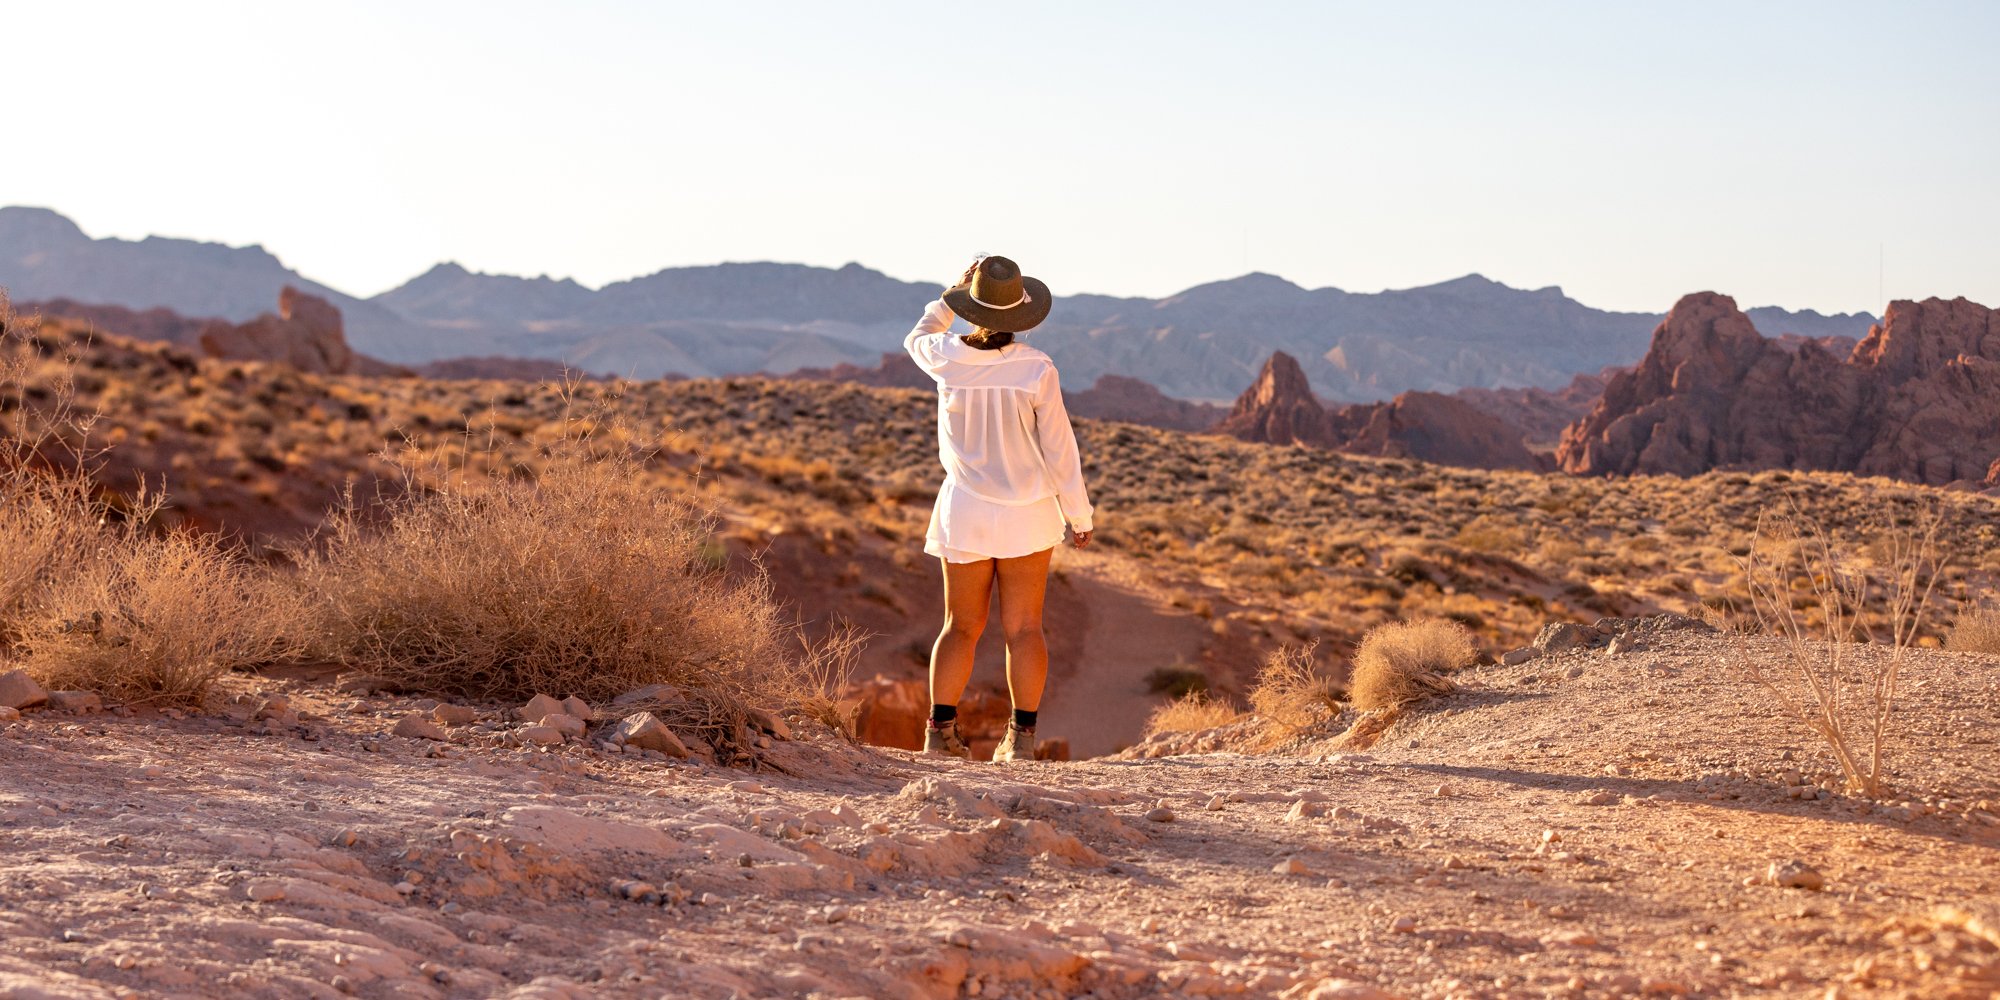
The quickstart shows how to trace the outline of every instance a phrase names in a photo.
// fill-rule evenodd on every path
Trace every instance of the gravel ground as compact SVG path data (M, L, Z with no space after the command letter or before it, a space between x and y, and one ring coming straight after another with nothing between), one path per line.
M246 679L239 703L193 717L33 712L0 728L0 996L157 997L1129 997L1231 995L1305 997L2000 996L1999 659L1920 651L1906 667L1888 799L1872 803L1820 788L1831 758L1728 662L1734 648L1718 637L1672 632L1615 657L1590 649L1462 674L1463 692L1409 712L1363 752L1351 736L1272 755L1213 753L1146 757L1003 766L922 758L814 737L776 743L755 772L600 752L587 742L537 750L502 745L504 706L480 706L487 727L453 727L446 743L385 735L418 702L341 694L326 680ZM258 722L250 707L277 691L296 716Z

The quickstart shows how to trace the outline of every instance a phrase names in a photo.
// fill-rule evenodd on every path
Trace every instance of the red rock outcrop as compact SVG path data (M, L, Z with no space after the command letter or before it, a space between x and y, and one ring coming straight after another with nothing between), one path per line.
M1257 378L1215 430L1247 441L1312 446L1356 454L1406 458L1465 467L1543 469L1546 463L1524 446L1522 429L1456 397L1426 392L1406 392L1389 401L1327 409L1312 392L1298 361L1283 352L1275 352Z
M1596 374L1579 374L1567 385L1558 389L1527 387L1496 389L1473 387L1461 389L1451 394L1478 409L1522 429L1529 447L1552 450L1566 427L1589 415L1613 375L1629 369L1613 365Z
M197 340L202 351L210 357L280 362L310 373L345 374L356 370L356 356L346 342L340 311L324 299L303 293L288 284L280 293L278 314L265 314L244 324L233 324L221 319L204 325Z
M199 334L212 320L187 317L164 307L136 310L121 306L85 303L65 298L18 304L20 313L83 321L97 329L141 340L162 341L189 348L197 348Z
M1849 471L1938 485L1987 478L2000 451L2000 313L1962 298L1896 302L1844 360L1813 342L1783 343L1763 338L1730 297L1705 292L1683 297L1655 331L1649 353L1635 370L1614 377L1591 415L1565 431L1556 456L1563 470L1580 474L1697 473L1716 468Z
M1212 429L1229 412L1217 405L1174 398L1166 395L1151 384L1139 379L1104 373L1089 390L1066 394L1066 407L1072 415L1084 418L1127 422L1180 431L1198 432Z

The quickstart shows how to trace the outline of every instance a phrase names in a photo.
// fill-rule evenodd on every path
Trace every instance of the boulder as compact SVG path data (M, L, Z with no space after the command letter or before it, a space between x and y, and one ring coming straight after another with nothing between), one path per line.
M1577 474L1697 474L1712 469L1798 469L1852 472L1936 485L1989 478L2000 455L2000 312L1962 298L1895 302L1845 358L1815 340L1784 342L1764 338L1730 297L1707 292L1684 296L1655 330L1649 352L1634 370L1614 375L1592 414L1565 430L1555 457L1562 470Z
M442 725L455 726L467 725L477 721L478 711L469 706L445 703L441 703L432 710L431 717L433 721Z
M589 720L594 716L591 706L581 698L571 696L563 699L562 704L564 713L583 720Z
M524 722L539 723L547 716L554 714L566 714L565 706L559 700L544 694L536 694L517 712Z
M1590 647L1599 636L1596 628L1568 622L1558 622L1545 625L1532 642L1532 648L1543 654L1555 654L1577 649Z
M22 669L16 669L0 675L0 706L16 709L24 709L45 704L49 699L48 693Z
M546 715L539 721L542 726L553 728L565 738L573 738L582 736L586 730L587 725L584 719L565 713L558 712Z
M626 745L659 752L673 757L682 758L689 756L689 750L671 729L650 712L638 712L622 720L613 732L613 741Z

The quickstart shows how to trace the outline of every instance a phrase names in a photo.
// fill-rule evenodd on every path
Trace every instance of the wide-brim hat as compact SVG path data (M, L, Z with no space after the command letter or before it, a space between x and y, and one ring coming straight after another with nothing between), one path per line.
M955 314L978 327L999 332L1020 333L1033 328L1048 316L1052 305L1052 298L1047 286L1039 279L1023 276L1015 262L1005 257L986 256L977 263L970 281L945 291L942 298Z

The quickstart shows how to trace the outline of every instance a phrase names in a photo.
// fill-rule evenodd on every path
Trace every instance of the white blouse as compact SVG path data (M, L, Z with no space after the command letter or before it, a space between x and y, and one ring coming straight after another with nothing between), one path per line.
M932 300L918 324L905 339L905 350L939 385L939 455L948 477L958 489L997 504L1021 507L1055 496L1072 531L1092 531L1092 508L1086 491L1075 436L1064 406L1055 365L1046 353L1018 342L997 350L977 350L947 332L956 316L942 300Z

